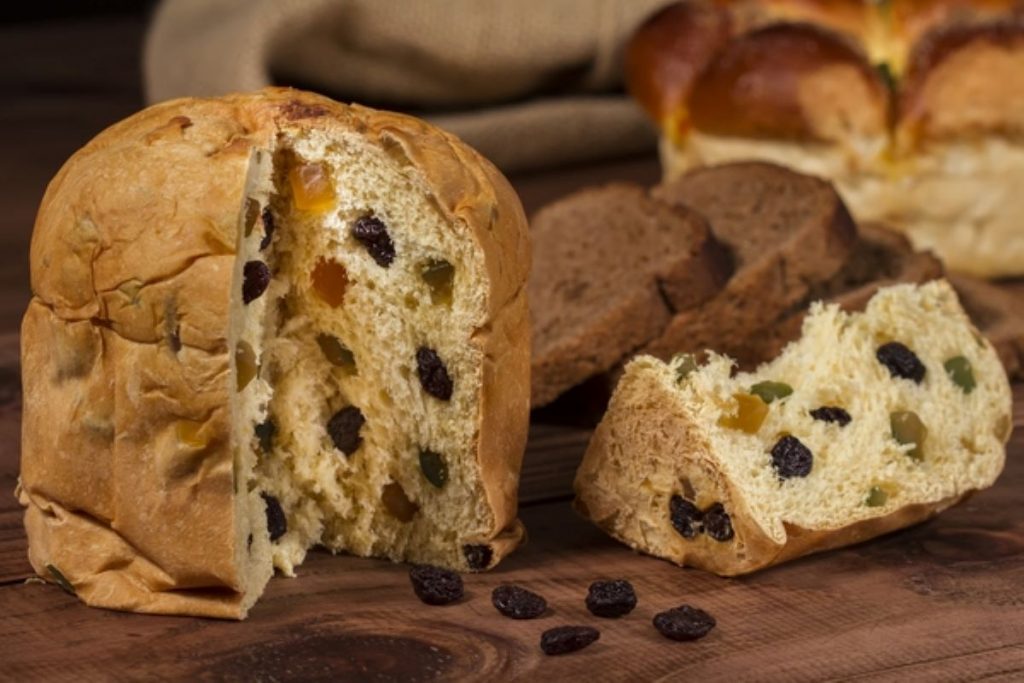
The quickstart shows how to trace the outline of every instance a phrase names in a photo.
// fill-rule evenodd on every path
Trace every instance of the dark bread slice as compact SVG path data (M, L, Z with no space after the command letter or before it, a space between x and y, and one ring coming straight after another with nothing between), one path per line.
M958 294L961 304L975 324L995 348L1011 380L1024 380L1024 297L981 279L957 274L949 278Z
M856 227L844 204L829 182L764 162L742 162L698 169L654 189L651 196L675 207L689 206L706 217L716 238L732 250L736 272L719 294L701 306L677 313L662 333L645 346L645 352L665 359L679 351L697 351L708 348L731 355L742 349L752 330L763 330L806 300L812 291L837 275L846 266L857 242Z
M613 184L578 192L542 209L533 220L531 231L534 257L529 286L533 332L532 406L543 406L571 387L620 363L626 356L660 334L675 312L698 306L718 292L730 273L728 253L714 240L704 220L686 207L675 207L654 201L642 187L628 184Z

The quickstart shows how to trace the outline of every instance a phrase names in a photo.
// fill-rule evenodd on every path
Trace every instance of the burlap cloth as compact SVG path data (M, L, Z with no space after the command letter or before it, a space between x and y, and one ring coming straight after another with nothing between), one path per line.
M415 113L459 135L505 170L518 170L617 156L654 147L655 130L622 91L622 46L634 27L666 0L164 0L156 11L145 48L146 93L151 102L187 95L213 95L277 84L309 88L339 99Z

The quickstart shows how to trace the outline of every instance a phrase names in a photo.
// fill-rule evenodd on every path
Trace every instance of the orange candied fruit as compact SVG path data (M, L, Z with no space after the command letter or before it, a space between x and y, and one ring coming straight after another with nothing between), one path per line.
M343 265L333 260L326 260L320 259L312 271L311 277L313 290L327 304L335 308L342 304L348 284L347 273Z
M295 207L302 211L323 212L332 208L335 200L335 192L327 169L322 164L308 163L300 163L290 168L288 177Z
M768 413L768 405L757 395L745 393L737 393L733 396L737 404L737 410L734 414L721 416L718 422L721 427L739 430L749 434L754 434L759 430Z
M193 448L201 448L205 447L207 442L199 433L204 425L204 422L189 420L179 420L176 424L176 434L179 441L188 447Z

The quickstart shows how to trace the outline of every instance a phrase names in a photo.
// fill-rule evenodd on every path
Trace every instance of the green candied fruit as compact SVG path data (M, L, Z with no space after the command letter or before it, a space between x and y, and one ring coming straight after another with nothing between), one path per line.
M673 357L671 363L675 366L676 376L676 381L680 383L684 381L688 376L698 368L698 364L696 358L693 354L685 353L679 353Z
M971 364L967 358L961 355L950 358L944 362L944 367L946 372L954 383L962 389L965 394L969 394L976 388L976 384Z
M316 339L317 343L327 360L333 365L342 369L349 374L355 374L356 370L356 364L353 352L346 347L334 336L327 334L318 334Z
M420 466L425 478L436 488L443 488L448 480L448 470L447 465L441 455L433 451L424 449L420 451L419 458Z
M909 411L897 411L890 414L891 431L894 438L900 445L914 445L914 448L906 452L908 456L917 461L924 461L924 445L927 435L927 429L916 413Z
M879 486L872 486L865 501L865 505L869 507L881 507L888 501L888 493Z
M771 404L774 400L785 398L793 393L792 387L786 383L767 380L754 384L750 389L750 393L758 396L767 404Z

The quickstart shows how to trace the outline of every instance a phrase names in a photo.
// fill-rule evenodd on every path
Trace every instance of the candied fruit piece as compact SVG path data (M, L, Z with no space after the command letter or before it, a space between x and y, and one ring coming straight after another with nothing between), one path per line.
M255 425L254 432L259 444L260 450L265 454L269 454L272 450L274 437L277 430L276 425L272 419L268 417L264 422Z
M695 355L688 353L681 353L675 355L672 359L672 364L675 369L677 383L683 382L688 376L698 368L698 364Z
M251 197L246 199L245 209L244 230L244 235L247 237L251 235L256 222L259 217L259 205L258 201Z
M361 429L365 423L365 418L359 409L354 406L348 406L337 412L328 422L327 431L335 447L345 455L350 456L358 449L362 442Z
M353 237L363 245L376 263L383 268L388 268L394 260L396 253L393 242L383 221L375 216L362 216L356 220L351 230Z
M548 655L562 655L580 650L592 644L600 638L600 632L593 627L578 625L569 625L548 629L542 633L540 645L543 652Z
M625 579L606 581L596 581L590 584L585 602L587 609L595 616L607 618L615 618L626 615L636 607L637 597L634 589L630 582Z
M503 584L492 590L492 605L503 615L510 618L519 620L536 618L542 615L547 609L547 602L542 596L515 585Z
M806 477L811 472L813 465L813 456L810 450L795 437L791 435L785 435L771 448L771 460L780 480L784 480L794 477Z
M289 170L288 177L293 197L293 201L296 208L303 211L322 212L329 210L334 205L335 193L328 171L322 164L312 163L298 163Z
M927 428L916 413L909 411L897 411L890 414L891 431L894 438L900 445L914 445L914 448L906 452L908 456L917 461L922 461L924 457L924 445L927 435Z
M771 404L774 400L785 398L793 393L792 387L786 383L767 380L754 384L750 389L750 393L759 397L763 400L765 404Z
M703 527L706 534L713 539L720 542L725 542L730 540L734 537L734 533L731 523L731 519L721 502L716 502L709 508L703 512Z
M287 518L277 498L262 491L260 496L264 499L266 506L267 525L269 536L271 541L275 541L287 532Z
M271 280L271 273L269 267L264 263L260 261L249 261L244 264L243 271L243 303L248 304L260 297L266 290Z
M444 401L450 401L453 390L453 383L442 360L434 350L427 347L420 347L417 351L416 357L418 374L423 390L432 396Z
M677 495L673 495L670 500L670 520L672 525L679 534L687 539L694 539L702 530L703 514L695 504Z
M385 508L389 514L401 522L406 523L411 522L420 507L409 499L403 487L397 482L390 482L383 487L381 493L381 500Z
M945 361L944 368L952 381L961 388L965 394L969 394L976 388L976 384L971 363L967 358L961 355L953 357Z
M316 264L311 275L312 287L318 297L330 306L336 308L342 304L349 281L346 270L343 265L333 260L320 259Z
M879 347L876 352L877 360L888 369L892 377L908 379L918 384L922 382L926 372L926 368L915 353L905 345L899 342L889 342Z
M448 477L448 469L446 464L442 455L430 450L424 449L419 452L419 464L425 478L436 488L442 488L447 483Z
M690 641L702 638L708 634L716 625L716 620L706 612L688 605L680 605L682 606L661 612L654 616L653 623L657 631L667 638L677 641Z
M737 412L732 415L724 415L719 418L718 424L723 427L742 431L746 433L753 434L759 430L768 412L768 406L759 396L745 393L736 393L733 397L737 403Z
M482 570L487 568L491 563L493 556L493 551L489 545L483 544L466 544L462 549L468 565L471 570Z
M865 500L865 505L869 507L879 507L885 505L888 499L888 494L884 489L876 485L871 487Z
M432 303L436 305L450 305L452 301L453 286L455 269L453 265L444 259L431 259L422 265L420 275L429 288Z
M199 433L204 425L202 421L184 420L179 420L176 424L176 434L179 441L190 448L204 448L207 444L206 439L200 436Z
M318 345L328 362L337 367L343 368L347 374L356 374L356 366L354 354L335 337L328 334L318 334L316 340Z
M239 341L236 346L235 355L236 377L237 390L241 391L258 375L258 370L256 354L249 343L245 341Z
M461 576L454 571L434 566L419 565L411 568L409 576L414 592L421 601L429 605L443 605L452 603L462 598L464 594L464 586Z
M852 418L846 410L840 407L834 406L823 406L809 411L812 418L816 420L839 424L840 427L844 427L851 422Z

